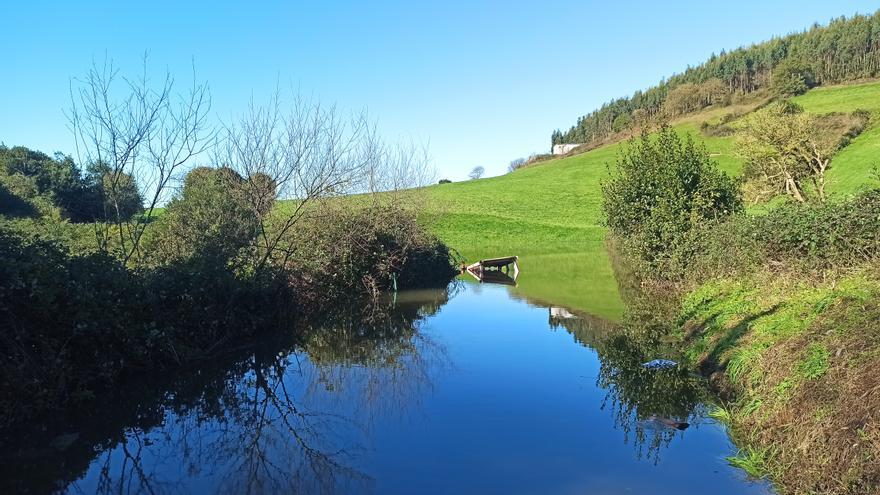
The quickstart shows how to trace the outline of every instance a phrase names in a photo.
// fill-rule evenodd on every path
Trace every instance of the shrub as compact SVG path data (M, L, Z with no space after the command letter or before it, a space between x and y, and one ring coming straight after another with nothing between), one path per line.
M691 230L702 224L716 222L743 209L736 182L714 166L705 149L695 146L689 136L684 143L670 126L663 126L656 138L644 133L641 138L631 140L620 154L615 171L603 185L603 207L608 225L612 233L624 241L624 246L651 274L662 277L675 277L679 274L666 271L674 266L684 264L689 255L683 248L687 246L686 237Z
M9 195L16 196L18 200L7 199L5 204L14 206L12 211L0 210L9 216L24 216L62 217L74 222L92 222L98 220L119 220L126 221L143 212L143 198L133 177L124 173L113 173L108 165L98 162L90 165L85 175L71 158L59 153L53 158L43 153L23 147L6 148L0 144L0 180ZM22 208L22 202L31 204L32 212Z
M256 333L286 328L297 305L291 291L280 276L274 279L239 276L223 265L202 263L200 259L174 262L152 270L130 271L122 262L102 252L75 255L61 241L51 239L52 232L39 230L40 224L4 222L0 224L0 348L4 349L4 358L0 364L0 426L43 412L70 406L93 399L99 389L116 385L127 371L161 368L203 358Z
M115 173L107 171L101 173L93 179L96 184L93 189L100 198L99 202L95 201L99 206L92 211L86 210L86 217L90 219L117 221L127 221L144 212L143 198L132 175L120 172Z
M880 190L872 190L846 200L821 204L786 203L761 216L738 216L725 223L707 228L689 238L690 250L698 254L692 266L694 278L706 278L725 273L731 274L767 267L814 271L853 267L880 258Z
M313 296L328 300L366 295L374 296L397 285L398 289L444 286L455 274L448 248L419 225L415 214L400 207L373 205L353 210L350 206L334 210L326 207L319 217L310 218L299 227L291 241L294 251L285 268L297 274L297 293L304 298Z
M218 263L224 266L243 248L251 244L259 228L259 210L266 208L265 200L256 205L246 199L254 197L243 193L244 179L233 170L225 168L198 167L187 173L181 193L168 204L165 213L158 222L147 247L148 252L155 248L155 252L151 253L153 264L174 261L192 260L197 257L211 263ZM258 188L268 188L270 184L265 181L253 185Z

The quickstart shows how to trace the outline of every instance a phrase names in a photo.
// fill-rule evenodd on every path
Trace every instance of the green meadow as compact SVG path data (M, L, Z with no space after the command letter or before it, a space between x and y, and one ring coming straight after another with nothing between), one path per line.
M861 109L870 111L873 115L870 127L857 137L834 157L828 172L829 193L842 195L851 194L869 186L880 186L874 167L880 166L880 126L877 121L880 117L880 83L872 82L863 84L817 88L793 100L808 111L820 114L836 112L850 112Z
M427 187L429 201L426 219L437 234L466 260L473 261L483 258L512 255L520 256L521 274L515 291L530 299L556 304L610 319L617 319L622 315L623 307L604 242L605 232L601 218L601 179L607 173L606 164L613 164L618 146L614 145L564 159L550 161L499 177Z
M615 162L621 143L615 143L585 153L541 163L498 177L425 187L428 199L424 219L442 239L468 261L491 257L520 255L521 274L515 291L531 299L549 302L613 320L621 316L623 307L606 247L601 207L601 182ZM794 100L808 111L816 113L847 112L865 108L874 114L870 127L837 154L829 171L829 191L838 195L853 193L876 180L871 169L880 156L880 127L876 122L880 107L880 82L819 88ZM702 143L721 169L734 176L742 172L743 160L737 156L734 137L708 137L700 133L700 123L723 115L730 110L720 107L673 124L676 130Z

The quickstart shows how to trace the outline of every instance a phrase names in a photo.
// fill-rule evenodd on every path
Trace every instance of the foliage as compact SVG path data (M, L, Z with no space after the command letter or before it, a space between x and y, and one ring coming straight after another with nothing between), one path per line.
M747 162L746 177L766 184L771 192L783 192L803 203L812 197L824 202L826 198L826 172L830 165L832 155L853 136L861 132L868 118L864 113L853 116L858 121L845 130L833 129L834 124L823 126L821 118L804 112L802 107L790 102L778 102L749 116L743 121L737 143ZM812 195L808 195L805 190L807 184L811 185ZM830 120L833 116L824 118Z
M802 206L790 204L778 208L767 215L757 217L749 221L753 236L761 242L765 259L781 262L806 262L820 268L851 265L871 260L880 255L880 190L873 190L858 195L851 199L822 205Z
M452 183L452 181L447 179L440 179L438 182L438 184L447 184Z
M95 246L85 247L59 227L67 226L88 234L89 227L30 220L3 221L0 230L0 345L6 351L0 369L1 427L30 416L89 402L106 388L116 386L128 373L171 367L206 358L263 333L289 327L293 318L322 311L335 302L375 297L380 290L444 285L455 275L447 248L417 225L414 215L387 207L337 213L330 221L331 229L319 219L299 232L296 257L285 266L273 266L271 271L256 272L223 262L252 237L253 211L230 196L230 183L241 185L237 176L227 169L200 169L189 175L185 190L154 229L173 238L184 255L168 257L135 270ZM159 249L168 238L158 237L157 244L145 243L144 248Z
M511 161L508 166L508 172L512 172L522 167L527 163L525 158L520 157Z
M811 65L801 60L790 58L782 61L774 68L772 78L771 91L774 95L785 98L803 94L816 85L815 77Z
M259 281L239 278L222 266L184 263L166 265L151 271L130 271L120 261L100 251L81 255L73 253L62 243L51 239L51 233L39 224L4 224L0 230L0 317L0 344L6 352L0 370L0 400L4 411L0 426L29 414L66 407L90 400L103 388L114 385L128 371L178 365L209 354L225 343L268 330L290 315L293 306L272 304L275 297L291 296L284 288Z
M727 103L731 100L727 89L720 79L714 78L699 84L686 83L669 90L666 98L661 109L665 115L671 117L691 113L712 105ZM622 114L619 118L628 114Z
M701 224L716 222L742 209L736 182L715 168L704 148L697 147L689 137L683 142L670 127L664 126L654 139L645 132L639 140L633 139L619 156L616 168L609 180L602 185L603 204L608 226L613 234L624 240L627 247L646 267L654 275L673 277L677 274L666 272L677 263L685 262L690 254L678 251L685 243L688 233Z
M93 219L98 203L99 192L81 172L70 157L58 153L54 159L43 153L20 146L10 148L0 145L0 178L6 191L6 197L9 202L2 212L16 216L31 216L39 214L63 216L73 221L88 221Z
M737 216L726 222L702 230L690 237L691 251L700 254L694 257L688 277L698 283L721 274L742 275L768 269L785 269L806 274L853 268L880 258L880 189L861 193L851 198L820 204L785 203L762 215L755 216L747 215Z
M337 208L326 206L318 216L309 217L292 236L291 243L296 248L284 265L298 275L297 282L303 285L299 291L303 297L318 297L325 300L350 297L358 294L377 295L383 290L420 288L442 285L454 276L449 249L417 223L414 213L392 205L373 204L361 207Z
M12 216L33 216L62 217L78 223L119 217L127 220L143 212L143 199L132 175L120 172L113 174L107 165L97 162L90 165L84 174L71 158L60 153L53 158L43 153L19 146L11 148L0 146L0 182L5 190L3 213Z
M713 89L709 92L719 96L719 102L772 87L781 94L799 94L805 88L875 77L880 73L880 10L874 14L835 18L825 26L814 25L809 29L760 43L711 56L707 61L675 75L644 91L638 91L630 97L615 99L581 118L566 133L555 129L551 136L551 145L562 143L592 143L618 131L622 121L628 115L634 123L656 117L664 113L676 115L706 107L706 100L700 101L698 86L708 85Z
M245 191L248 183L232 169L224 168L197 167L187 174L180 194L169 203L150 238L155 247L150 254L157 261L201 259L208 263L215 263L225 266L243 249L249 246L257 234L263 200L255 207L247 201ZM261 189L268 186L262 179L251 187Z
M115 220L128 221L144 212L144 200L134 176L122 171L113 171L106 163L99 162L91 164L88 168L88 179L93 191L92 195L100 199L93 200L95 206L89 214L90 220L101 220L110 221Z

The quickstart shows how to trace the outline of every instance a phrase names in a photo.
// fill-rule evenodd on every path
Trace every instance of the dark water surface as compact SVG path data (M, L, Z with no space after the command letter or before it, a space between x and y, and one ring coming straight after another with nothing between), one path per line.
M613 325L598 318L515 299L507 287L457 282L447 290L398 294L390 314L345 314L307 333L304 340L272 343L206 364L178 378L152 377L142 385L132 385L98 411L90 411L41 438L23 439L12 457L4 459L3 475L14 491L88 493L408 493L734 494L767 493L765 485L751 482L724 460L735 451L723 428L707 417L707 395L701 381L686 370L648 370L641 366L642 358L619 339L611 339ZM685 431L668 426L672 420L691 424Z

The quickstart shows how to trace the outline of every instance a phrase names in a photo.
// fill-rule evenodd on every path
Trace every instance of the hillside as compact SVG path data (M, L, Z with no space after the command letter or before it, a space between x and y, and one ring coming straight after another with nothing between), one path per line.
M629 97L619 98L582 117L566 132L554 131L551 137L552 143L595 143L606 137L659 117L674 117L693 113L710 106L749 98L756 93L771 91L775 95L788 96L800 94L812 87L855 82L880 75L880 11L871 14L835 18L826 25L815 24L808 29L712 56L707 60Z
M503 176L464 182L431 186L426 190L430 199L426 219L441 238L468 260L504 255L520 255L523 273L517 291L533 299L546 300L599 316L614 319L619 317L623 308L604 242L605 232L602 222L600 182L614 162L621 143L617 142L585 153L541 163ZM876 180L872 175L872 166L880 155L880 126L877 122L880 111L880 81L851 85L817 88L794 100L808 111L816 113L849 112L858 109L870 110L874 116L870 127L836 155L829 171L829 192L838 195L853 193ZM735 176L741 171L743 161L736 156L734 137L706 137L700 131L700 123L715 120L730 112L729 108L713 108L673 123L678 132L688 134L704 144L720 168Z

